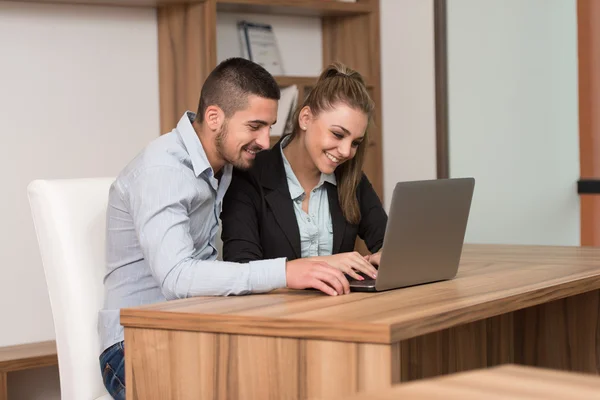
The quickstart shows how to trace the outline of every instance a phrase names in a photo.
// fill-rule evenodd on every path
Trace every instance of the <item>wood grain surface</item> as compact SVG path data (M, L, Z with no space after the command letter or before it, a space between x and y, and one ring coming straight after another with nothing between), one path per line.
M215 0L208 0L201 3L189 4L179 4L157 8L159 71L160 116L161 133L166 133L172 130L186 110L197 111L201 89L205 79L216 65L216 5Z
M576 296L558 300L522 310L514 313L515 337L515 363L539 366L572 371L598 373L600 366L600 291L596 290Z
M218 10L226 12L247 12L265 14L318 16L328 15L347 16L358 15L370 12L371 8L370 2L364 0L348 3L335 0L218 0ZM157 7L175 5L198 4L214 0L15 0L19 2L25 2L67 4L78 4L135 7Z
M323 16L355 16L371 12L371 5L369 1L347 2L343 2L332 0L217 0L218 4L217 7L218 11L226 12L268 14L277 15Z
M122 310L121 322L124 326L195 331L335 340L374 343L392 343L503 314L599 289L600 285L600 248L484 245L466 245L457 277L453 280L377 293L353 293L349 295L329 297L315 291L278 291L270 294L233 297L199 297Z
M482 399L491 400L533 399L556 400L583 400L600 399L600 378L582 374L562 372L545 369L513 365L503 366L449 375L443 377L396 385L393 388L368 392L349 397L345 396L324 397L320 399L371 400L390 400L394 399L429 400L439 399L450 400L478 400Z
M0 400L8 400L7 376L7 372L0 372Z
M600 179L600 117L597 111L600 106L600 3L596 0L577 0L577 9L578 78L579 142L580 179ZM589 246L600 246L600 196L593 194L580 194L580 224L581 244Z
M49 366L58 364L56 344L55 341L44 341L46 342L33 343L4 347L0 347L0 372L6 372L15 371L32 368Z
M178 331L139 329L127 328L126 333L126 359L127 399L189 399L306 399L344 395L391 386L391 377L394 372L399 381L399 360L397 346L284 338Z

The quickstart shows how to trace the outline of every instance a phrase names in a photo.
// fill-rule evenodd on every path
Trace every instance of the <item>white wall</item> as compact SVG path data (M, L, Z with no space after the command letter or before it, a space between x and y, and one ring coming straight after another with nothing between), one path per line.
M87 6L47 5L0 2L0 117L2 133L0 137L0 180L2 184L0 246L1 271L0 288L0 312L3 328L0 332L0 346L53 339L54 333L49 301L26 193L26 185L35 178L62 178L112 176L149 141L159 135L157 49L155 11L151 9L108 8ZM9 380L23 383L11 391L13 399L58 398L58 393L35 394L32 383L20 373ZM56 370L32 372L33 379L56 379ZM56 382L35 383L58 390Z
M579 205L576 188L579 171L577 81L577 28L575 0L449 0L448 5L449 102L450 121L450 172L453 177L474 176L477 180L466 240L472 242L571 245L579 245Z
M380 0L381 25L382 113L383 134L384 204L388 210L396 182L425 179L432 179L436 178L435 97L433 9L433 0Z

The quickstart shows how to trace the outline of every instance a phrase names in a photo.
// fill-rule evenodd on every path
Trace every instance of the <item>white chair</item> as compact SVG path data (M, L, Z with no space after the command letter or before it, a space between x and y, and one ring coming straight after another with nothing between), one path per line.
M99 362L100 342L97 330L98 312L103 304L103 275L105 268L105 219L109 188L114 178L94 178L89 179L55 180L37 180L30 183L27 189L49 295L55 328L62 400L100 400L111 399L103 385Z

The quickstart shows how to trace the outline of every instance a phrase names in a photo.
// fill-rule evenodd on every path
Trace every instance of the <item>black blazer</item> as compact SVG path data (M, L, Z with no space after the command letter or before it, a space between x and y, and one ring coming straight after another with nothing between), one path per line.
M234 170L232 182L225 196L221 215L222 225L223 257L224 261L245 262L282 257L292 260L301 257L300 233L288 187L279 141L272 149L263 151L257 154L253 167L247 171ZM329 204L333 227L333 254L353 251L357 235L361 237L371 252L376 252L382 247L387 221L387 216L377 195L364 173L357 191L361 214L361 219L358 225L347 222L342 213L338 199L337 187L326 182Z

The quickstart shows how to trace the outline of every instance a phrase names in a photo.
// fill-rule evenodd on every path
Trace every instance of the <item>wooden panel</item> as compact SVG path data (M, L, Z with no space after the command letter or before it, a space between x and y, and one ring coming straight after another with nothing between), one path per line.
M581 236L581 246L600 246L600 195L583 194L585 195L580 195L580 204L581 226L580 230Z
M295 85L300 86L298 87L305 86L312 86L317 82L318 77L314 77L292 76L273 76L280 87L285 87Z
M413 400L434 399L457 400L502 400L525 399L564 400L586 400L599 398L600 388L600 378L579 374L513 365L499 367L468 372L394 386L392 389L383 390L347 397L331 397L336 399L367 400L409 399Z
M371 391L387 387L391 387L392 384L400 382L401 365L400 364L400 343L391 345L377 344L358 344L358 392Z
M600 3L596 0L578 0L578 36L579 122L580 174L581 178L591 178L600 179L600 117L597 111L600 106ZM585 246L600 246L600 195L581 195L581 244Z
M515 352L514 341L514 313L510 313L486 319L486 338L487 348L486 350L487 366L494 366L509 363L514 363L514 356Z
M377 293L354 293L343 296L326 296L317 291L280 290L274 293L244 297L202 297L121 310L121 323L128 326L281 336L375 343L392 343L547 302L600 289L600 248L520 246L466 245L457 277L453 280Z
M368 2L362 1L354 3L346 3L333 0L219 0L219 11L234 12L244 12L264 14L299 15L312 16L335 15L339 16L350 15L358 15L370 12L370 6ZM51 3L62 4L77 4L100 5L136 7L153 7L176 4L185 5L202 3L209 0L15 0L21 2Z
M334 323L329 326L323 322L300 321L291 319L248 317L186 313L175 315L169 312L128 310L121 309L121 323L126 326L159 329L172 329L188 331L198 331L222 333L237 333L251 335L262 335L288 337L301 337L305 338L374 343L390 343L389 326L381 324L359 323Z
M313 77L301 76L273 76L280 87L285 87L293 85L296 85L300 87L305 87L309 88L313 86L317 82L318 76ZM366 85L369 89L374 86L368 81L366 81ZM373 94L371 91L370 93L372 96Z
M300 341L295 339L242 336L235 335L230 339L232 360L230 371L236 371L238 377L237 382L230 382L230 388L238 388L238 393L230 393L229 398L277 399L285 397L289 393L296 397L300 390L300 372L304 367L303 360L300 356Z
M379 1L369 1L372 12L365 15L349 17L331 17L323 18L322 24L323 46L323 61L325 65L335 61L339 61L360 72L369 84L371 95L376 105L374 120L374 125L370 132L370 137L372 144L368 151L367 158L363 169L381 199L383 198L382 136L380 63L381 57L380 52Z
M447 373L447 355L443 354L444 345L447 344L447 332L437 332L402 341L400 346L401 364L401 382L427 377L432 377Z
M470 245L468 244L464 246L462 256L461 269L479 268L478 263L522 263L527 269L536 265L540 266L546 263L551 264L572 267L576 269L585 266L599 266L599 259L600 249L593 249L583 248L576 246L541 246L519 245Z
M205 79L216 65L216 5L215 0L208 0L199 4L179 4L159 7L157 11L158 31L159 77L161 125L161 132L166 133L172 130L180 118L186 110L197 111L201 89Z
M218 0L218 10L225 12L250 13L280 15L321 16L344 16L359 15L371 12L370 4L363 1L350 3L347 3L334 0Z
M326 17L322 19L323 50L323 60L324 66L335 61L339 61L358 71L370 82L374 85L379 85L379 79L380 74L379 67L380 53L379 34L377 30L379 23L378 19L379 15L378 2L373 2L373 13L350 17Z
M376 110L373 123L370 128L369 133L369 140L364 162L363 167L363 172L366 174L378 195L382 204L384 200L383 195L382 143L382 137L380 112L378 110L380 102L377 101L378 91L374 88L369 89L369 93L376 103ZM363 248L366 249L366 244Z
M352 343L320 341L307 341L305 345L306 375L306 398L314 398L318 396L325 397L330 397L334 395L346 395L356 393L358 385L357 345Z
M33 368L49 366L58 364L56 345L55 341L46 341L44 342L33 343L4 347L0 347L0 371L15 371Z
M391 345L360 345L348 343L237 335L138 329L126 328L127 399L231 399L235 398L254 399L302 399L344 394L349 395L368 388L391 386L392 371L391 360Z
M493 365L512 362L513 356L512 351L513 347L512 314L490 318L466 324L421 336L401 342L401 381L407 381L481 368Z
M137 7L155 7L165 5L169 5L186 3L190 4L195 3L201 3L206 0L14 0L18 2L31 3L42 3L65 4L103 5L110 6Z
M591 292L555 301L519 311L515 313L515 362L522 364L566 370L594 373L599 373L600 348L600 338L598 334L600 326L600 291Z
M0 372L0 400L8 400L7 377L7 373L5 372Z

